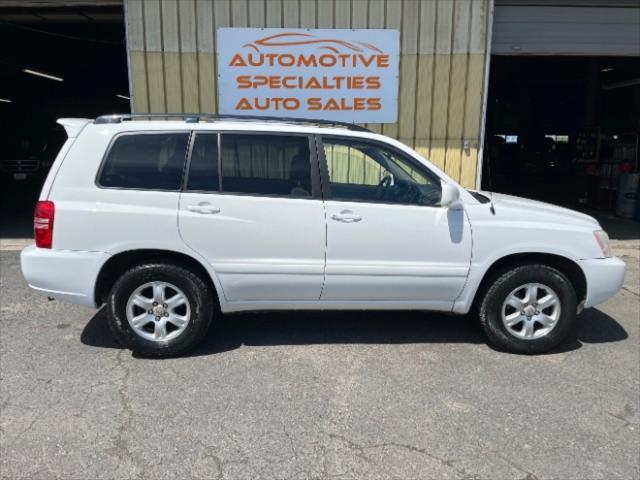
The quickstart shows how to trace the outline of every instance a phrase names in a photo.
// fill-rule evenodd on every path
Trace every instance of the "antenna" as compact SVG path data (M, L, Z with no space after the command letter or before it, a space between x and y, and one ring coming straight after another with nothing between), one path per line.
M484 156L487 160L487 166L488 184L489 190L490 210L493 215L496 215L493 199L493 191L491 165L491 161L490 150L488 146L489 142L485 141L484 144Z

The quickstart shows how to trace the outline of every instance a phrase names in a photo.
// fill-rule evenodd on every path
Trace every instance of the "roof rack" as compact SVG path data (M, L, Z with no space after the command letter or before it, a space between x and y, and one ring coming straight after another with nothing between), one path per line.
M98 124L119 123L132 120L141 119L182 119L187 123L197 123L201 121L222 121L226 120L245 121L255 121L299 124L342 127L354 131L368 132L373 133L371 130L356 124L346 122L317 119L265 116L239 115L223 115L203 113L138 113L134 114L115 114L103 115L96 118L94 123Z

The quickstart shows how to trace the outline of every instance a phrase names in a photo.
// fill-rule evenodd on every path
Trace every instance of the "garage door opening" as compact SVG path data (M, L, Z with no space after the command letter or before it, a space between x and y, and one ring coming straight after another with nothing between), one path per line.
M569 206L614 210L616 205L616 196L622 173L638 171L638 141L640 130L640 57L553 57L493 56L491 66L487 112L485 160L483 167L483 188Z
M95 7L7 8L0 9L0 43L7 46L0 55L0 121L3 143L0 153L1 193L0 238L19 238L32 237L32 212L43 182L54 159L66 137L63 128L54 122L61 117L93 117L105 113L130 111L124 16L121 4Z

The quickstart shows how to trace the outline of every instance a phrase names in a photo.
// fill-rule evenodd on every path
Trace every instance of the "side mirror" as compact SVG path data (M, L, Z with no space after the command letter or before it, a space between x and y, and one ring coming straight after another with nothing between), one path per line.
M448 183L442 182L441 200L440 205L443 207L453 209L457 209L462 207L462 203L460 199L460 193L458 187Z

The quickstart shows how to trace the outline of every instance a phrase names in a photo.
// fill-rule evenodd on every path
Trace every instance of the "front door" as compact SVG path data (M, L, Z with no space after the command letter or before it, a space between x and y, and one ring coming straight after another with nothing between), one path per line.
M307 135L248 133L196 133L192 143L186 188L180 199L179 226L184 241L208 260L218 275L227 302L278 301L317 301L321 292L324 269L325 237L324 208L320 197L317 162L314 148L310 148L310 139Z
M325 279L321 300L329 302L365 302L373 308L378 301L386 307L396 305L401 308L410 304L418 308L449 310L463 287L470 267L471 247L470 227L464 211L447 209L439 206L441 191L440 179L417 160L394 148L381 143L358 139L324 136L319 151L324 153L323 166L323 180L327 218L327 251Z

